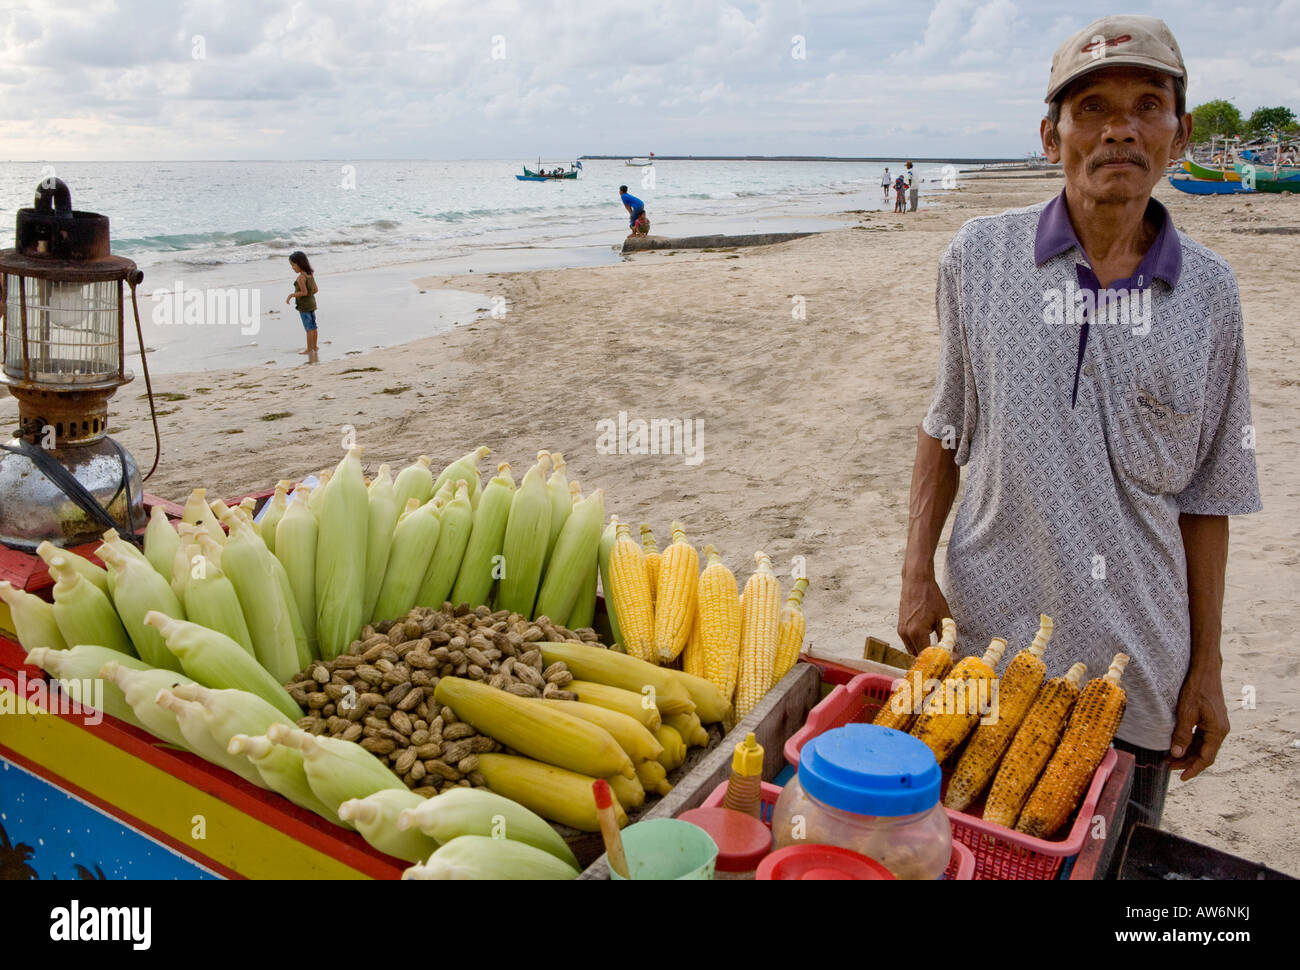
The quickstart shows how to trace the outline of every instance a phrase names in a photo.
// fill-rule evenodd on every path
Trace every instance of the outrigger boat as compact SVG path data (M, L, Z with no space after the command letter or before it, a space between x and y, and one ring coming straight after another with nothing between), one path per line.
M1255 190L1240 182L1219 181L1193 178L1178 178L1171 176L1167 179L1174 188L1186 193L1200 195L1246 194L1251 193Z
M571 163L568 170L558 169L549 172L543 169L539 158L537 165L537 170L529 170L525 164L523 170L524 174L515 176L518 181L541 181L576 180L582 168L581 160Z

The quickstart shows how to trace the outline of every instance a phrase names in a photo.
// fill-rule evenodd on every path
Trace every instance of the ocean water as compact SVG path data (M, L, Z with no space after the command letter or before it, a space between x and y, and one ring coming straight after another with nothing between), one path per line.
M645 202L655 235L817 230L843 225L830 215L847 210L893 208L881 201L880 176L885 163L896 174L903 163L716 161L659 161L651 168L628 167L621 161L587 160L577 181L534 183L513 178L535 159L474 161L0 162L0 227L12 227L16 209L30 205L38 182L52 172L71 186L74 208L100 212L110 218L113 252L134 259L145 274L141 310L153 367L160 371L292 361L302 335L295 314L282 301L293 283L286 256L299 248L308 254L320 282L322 339L337 354L408 340L471 319L488 301L472 295L418 293L409 282L419 276L614 263L628 227L618 193L620 183ZM196 337L193 329L157 323L158 289L174 292L177 283L194 290L233 287L259 291L263 327L221 327L219 337ZM383 325L346 330L326 325L344 312L350 316L385 309ZM920 165L922 197L929 203L941 192L942 165ZM542 159L544 168L566 167L572 159Z

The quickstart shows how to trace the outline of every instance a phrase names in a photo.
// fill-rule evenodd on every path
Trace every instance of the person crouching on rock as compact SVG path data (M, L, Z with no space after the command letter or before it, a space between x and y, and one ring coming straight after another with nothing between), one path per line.
M634 235L648 235L650 227L649 219L646 215L644 203L636 197L629 194L627 185L621 185L619 189L621 199L629 214L629 238Z

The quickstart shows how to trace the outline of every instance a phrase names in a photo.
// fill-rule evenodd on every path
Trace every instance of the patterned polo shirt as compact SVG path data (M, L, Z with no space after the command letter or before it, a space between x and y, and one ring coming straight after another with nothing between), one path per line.
M1008 638L1007 659L1032 642L1040 611L1054 617L1055 634L1045 656L1049 677L1062 675L1076 660L1087 664L1089 678L1103 675L1117 651L1132 657L1123 679L1129 702L1118 737L1142 747L1168 749L1177 699L1190 659L1190 631L1185 554L1178 522L1181 513L1231 516L1260 510L1241 313L1235 276L1222 258L1175 229L1165 208L1152 199L1147 212L1162 228L1133 277L1096 294L1097 281L1072 230L1063 194L1049 202L971 220L958 231L940 261L937 295L941 342L936 389L922 428L953 449L967 480L949 540L943 588L959 630L959 654L981 653L993 636Z

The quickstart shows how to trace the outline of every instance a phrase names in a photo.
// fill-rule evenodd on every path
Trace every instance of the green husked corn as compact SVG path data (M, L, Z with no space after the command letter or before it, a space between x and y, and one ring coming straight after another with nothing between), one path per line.
M542 575L550 531L551 504L545 481L545 470L549 465L549 456L533 465L525 475L512 500L502 547L504 572L501 577L496 600L496 609L504 609L531 618Z
M440 513L435 509L432 499L417 507L414 499L409 499L406 509L397 524L373 621L390 620L405 616L412 608L435 549L440 531Z
M53 615L65 642L72 645L85 643L108 647L130 656L137 656L132 643L107 595L73 568L68 557L75 555L70 552L67 557L61 555L51 558L49 568L56 581L53 590Z
M388 464L382 464L368 487L368 509L364 617L373 617L384 579L394 532L402 508L397 505L395 489Z
M598 489L588 497L575 505L558 538L539 593L536 608L536 616L545 615L560 623L572 614L581 589L597 558L604 516L603 490Z
M235 588L220 568L221 548L205 535L199 539L204 544L201 552L199 546L188 546L189 560L194 564L190 572L190 579L184 588L183 603L186 612L185 619L224 634L244 648L250 657L256 658L251 636Z
M426 799L409 790L392 788L379 791L360 799L352 799L341 804L338 813L340 819L353 825L362 836L373 848L392 856L414 862L426 859L438 848L438 843L419 828L402 830L397 822L400 815L425 803Z
M288 578L293 598L312 656L319 657L319 646L317 632L316 584L315 580L318 531L318 523L308 504L308 490L302 489L302 494L292 500L276 528L276 557L281 563Z
M614 641L612 647L620 651L624 651L621 629L610 591L611 587L609 564L610 556L617 537L618 516L610 516L609 522L601 535L598 564L601 589L603 593L605 608Z
M274 494L268 504L267 510L259 524L259 533L271 554L275 552L276 529L287 508L288 500L288 492L292 484L285 479L277 483Z
M260 774L247 758L229 754L224 744L218 742L211 729L211 720L205 708L197 702L183 699L167 688L157 691L155 698L157 706L175 715L178 727L190 750L210 763L234 772L260 788L263 784Z
M439 537L415 601L415 605L438 609L450 597L468 545L473 526L474 512L469 499L467 483L461 478L457 481L455 497L441 511Z
M0 600L8 606L21 647L29 651L38 647L65 651L68 645L58 627L51 604L35 595L16 588L6 581L0 581Z
M172 712L156 704L158 691L193 682L186 675L154 668L133 668L119 658L103 663L98 674L119 693L132 712L131 721L163 741L190 750ZM106 696L109 688L105 686Z
M501 463L497 473L483 490L483 495L475 512L472 530L449 601L456 605L465 603L472 607L487 604L497 569L511 504L516 488L508 463Z
M305 772L302 753L296 749L275 744L263 735L255 736L236 734L230 738L227 749L230 754L246 757L257 770L266 786L298 805L332 822L336 820L336 815L326 807L312 791Z
M572 512L573 502L566 473L566 463L561 453L556 452L549 455L554 469L547 484L552 509L546 553L544 557L544 569L548 568L556 543L565 523Z
M524 843L478 835L467 835L455 839L439 848L425 863L415 865L404 871L402 879L453 880L558 880L577 879L578 870L547 852Z
M64 649L37 647L28 650L25 662L42 669L59 682L61 690L84 707L91 707L130 723L148 729L135 714L120 688L111 679L101 676L101 669L111 662L118 661L123 666L138 670L150 670L143 661L100 646L84 644Z
M312 651L301 616L297 608L295 594L283 564L273 555L269 555L267 560L279 588L282 601L282 608L289 619L295 645L298 668L299 672L309 666L316 657Z
M322 660L329 661L344 653L360 631L364 623L365 569L368 517L368 499L361 468L361 448L353 447L339 464L325 489L320 508L316 568L317 632Z
M299 729L291 729L281 725L271 725L266 736L275 743L302 751L305 772L312 791L337 819L338 807L348 800L364 798L378 791L395 788L406 789L401 780L376 757L356 743L323 735L315 736Z
M192 491L183 509L182 522L194 526L206 529L209 533L220 542L224 540L225 533L206 499L206 489L197 488Z
M434 492L434 482L431 470L431 459L426 455L421 455L413 463L402 470L394 480L394 497L395 507L399 514L406 509L409 501L415 499L418 507L429 501Z
M578 595L570 615L562 624L570 630L578 630L593 626L597 594L598 555L593 555L586 575L579 586Z
M437 843L444 844L462 836L471 835L502 837L540 849L577 868L578 861L569 846L551 825L535 813L516 802L488 790L458 787L433 798L424 800L401 812L397 824L399 829L417 828Z
M49 567L55 557L63 556L68 565L84 578L88 580L106 596L111 596L108 578L106 570L88 559L70 551L55 546L46 540L38 545L36 552Z
M172 564L181 541L178 533L167 517L162 507L156 505L151 509L150 520L144 533L144 552L151 565L165 579L170 580L172 573Z
M184 700L198 703L206 711L212 736L224 750L234 734L262 735L275 722L291 728L297 724L260 696L246 691L234 689L213 689L192 683L172 688L172 693Z
M446 466L435 481L433 488L435 493L445 484L450 482L454 484L459 480L463 480L468 484L471 507L475 507L482 488L478 464L492 452L485 446L480 446L469 453Z
M232 528L221 554L220 567L235 589L249 630L257 660L279 683L287 683L301 669L291 620L281 587L271 564L273 558L258 535L241 520L232 517Z
M229 637L190 622L173 620L158 612L150 612L144 621L160 631L169 649L179 657L185 673L202 685L215 689L234 688L257 694L291 719L302 718L302 711L278 680Z
M147 561L123 554L116 544L105 543L98 551L100 558L107 564L114 588L114 605L139 657L152 667L180 671L180 663L168 649L158 631L144 624L144 616L154 609L174 619L183 620L187 617L182 605L173 592L169 583L159 575Z

